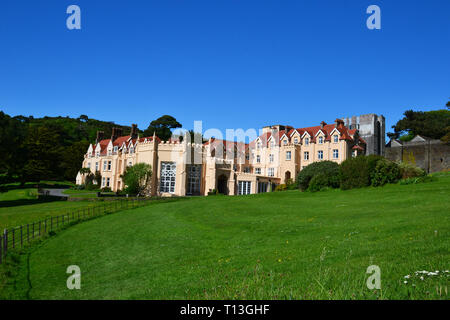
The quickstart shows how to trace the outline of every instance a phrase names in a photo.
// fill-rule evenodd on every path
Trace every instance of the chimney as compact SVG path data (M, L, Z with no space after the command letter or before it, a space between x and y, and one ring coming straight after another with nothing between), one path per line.
M137 124L132 124L131 131L130 133L131 139L136 139L138 135L138 131Z
M97 131L96 140L96 144L102 140L103 140L104 136L104 131Z
M327 123L323 121L320 123L321 129L323 129L326 124L327 126Z
M336 119L335 122L335 128L339 129L340 128L344 127L344 121L340 119Z
M120 136L122 135L122 129L120 128L113 127L112 130L111 140L114 141Z

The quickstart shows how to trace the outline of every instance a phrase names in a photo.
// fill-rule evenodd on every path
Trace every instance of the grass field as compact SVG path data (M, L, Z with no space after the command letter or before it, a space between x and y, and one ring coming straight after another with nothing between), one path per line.
M103 206L103 202L89 201L56 201L52 202L46 202L40 203L36 202L32 202L32 204L27 204L9 207L0 207L0 229L8 228L22 225L34 222L53 216L53 217L67 213L71 213L72 211L90 207L91 208L97 206Z
M8 285L0 289L0 295L4 298L35 299L448 299L450 250L450 176L446 175L434 182L411 185L389 185L384 187L345 191L338 190L314 193L291 191L245 196L228 197L224 196L200 197L172 203L158 203L151 206L112 214L76 225L46 240L18 258L17 272ZM381 290L369 290L366 285L366 268L371 265L378 265L381 270ZM68 290L66 268L70 265L78 265L81 269L81 290ZM415 274L425 271L440 271L436 275Z

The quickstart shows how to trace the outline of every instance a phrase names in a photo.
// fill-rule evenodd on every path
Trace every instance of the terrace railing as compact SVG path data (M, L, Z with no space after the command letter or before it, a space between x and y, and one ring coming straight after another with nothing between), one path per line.
M119 211L140 207L147 205L151 202L156 202L154 199L135 198L133 199L123 199L104 201L98 201L98 205L78 209L71 212L56 216L45 217L45 219L15 227L4 229L3 234L0 235L0 264L2 264L6 256L9 251L22 248L28 245L34 241L50 233L61 229L66 226L96 217Z

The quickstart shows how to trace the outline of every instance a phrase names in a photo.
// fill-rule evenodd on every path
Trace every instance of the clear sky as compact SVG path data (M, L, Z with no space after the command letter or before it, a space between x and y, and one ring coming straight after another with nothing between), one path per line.
M193 120L203 120L203 128L258 128L271 124L288 124L298 127L317 125L323 120L330 122L339 117L371 113L384 114L388 128L398 120L406 109L425 110L443 108L450 97L450 0L406 1L324 0L151 0L147 1L49 0L41 1L1 0L0 8L0 110L12 115L54 116L58 115L76 117L84 113L90 117L126 125L136 123L144 130L151 121L164 114L171 114L188 129L193 128ZM376 3L381 9L381 30L369 30L366 26L366 7ZM67 30L67 6L75 4L81 8L81 30Z

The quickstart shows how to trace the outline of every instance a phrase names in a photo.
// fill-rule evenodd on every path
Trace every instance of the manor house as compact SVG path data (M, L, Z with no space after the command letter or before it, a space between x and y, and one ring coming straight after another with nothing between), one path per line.
M206 195L211 191L216 190L220 193L230 195L251 194L272 191L276 185L288 183L293 180L304 167L316 161L330 160L339 163L350 157L366 153L366 141L361 137L358 128L348 128L343 120L337 118L331 125L322 121L318 126L302 128L280 125L273 125L262 128L262 134L250 143L237 142L211 138L205 142L197 143L188 141L190 137L186 135L182 141L178 140L161 141L157 136L139 137L137 126L133 124L129 135L124 136L119 128L114 128L110 138L104 139L102 132L98 132L96 144L90 144L81 167L90 169L92 173L101 172L101 187L108 187L115 192L124 188L121 176L128 166L143 162L151 165L153 172L149 194L162 196ZM79 173L77 177L77 184L83 184L86 176Z

